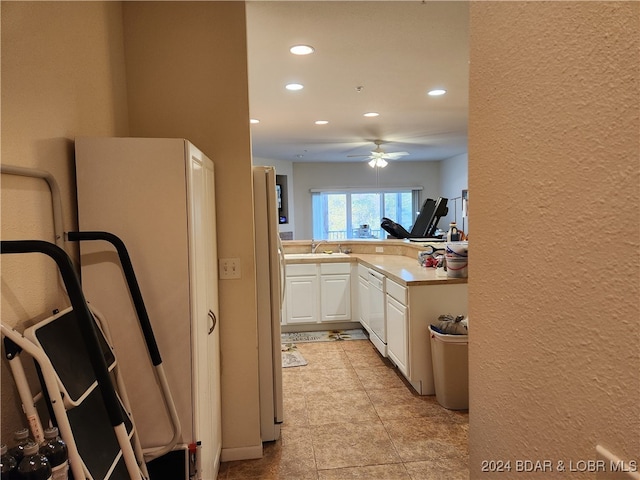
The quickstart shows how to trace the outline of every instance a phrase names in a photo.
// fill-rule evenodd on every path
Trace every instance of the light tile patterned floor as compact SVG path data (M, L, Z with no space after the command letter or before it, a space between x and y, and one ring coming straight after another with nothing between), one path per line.
M263 459L221 463L218 479L223 480L440 480L468 479L468 413L450 411L441 407L433 396L418 396L387 360L380 356L368 340L298 343L299 350L308 362L308 366L283 369L285 423L282 428L282 437L279 441L265 443Z

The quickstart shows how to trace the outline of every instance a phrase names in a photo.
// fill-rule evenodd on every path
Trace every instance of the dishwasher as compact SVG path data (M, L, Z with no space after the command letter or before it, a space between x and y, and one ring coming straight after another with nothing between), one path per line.
M385 357L387 356L386 324L385 313L385 276L374 270L369 269L368 273L369 293L369 325L373 334L369 336L371 341L381 354Z

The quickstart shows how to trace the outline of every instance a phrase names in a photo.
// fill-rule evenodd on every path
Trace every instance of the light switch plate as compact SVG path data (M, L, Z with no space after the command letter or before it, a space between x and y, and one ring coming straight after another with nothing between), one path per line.
M219 261L219 279L237 279L241 278L240 258L220 258Z

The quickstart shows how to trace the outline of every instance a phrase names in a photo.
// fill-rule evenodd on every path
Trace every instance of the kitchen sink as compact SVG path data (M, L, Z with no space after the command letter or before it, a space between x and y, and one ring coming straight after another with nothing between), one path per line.
M337 253L298 253L286 254L284 255L285 259L321 259L331 257L348 257L349 254L336 252Z

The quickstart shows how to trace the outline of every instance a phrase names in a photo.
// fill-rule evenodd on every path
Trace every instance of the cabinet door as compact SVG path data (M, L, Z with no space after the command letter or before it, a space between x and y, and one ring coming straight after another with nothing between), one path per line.
M204 181L206 202L203 211L203 220L206 226L206 254L208 313L209 321L207 333L208 337L208 373L210 384L210 402L209 407L212 417L212 445L214 465L217 470L219 464L222 447L220 358L220 336L219 313L217 246L215 200L215 180L213 162L208 162L205 166L204 173L205 177Z
M369 284L367 279L359 276L358 279L358 296L359 316L359 320L362 325L369 331L370 330L369 323Z
M287 277L286 295L287 307L287 324L302 323L317 323L319 318L318 311L318 283L317 276L296 276L292 277Z
M216 320L215 282L211 279L215 271L213 225L215 218L213 211L213 167L211 161L205 157L196 149L189 147L188 151L189 173L188 185L189 203L189 236L191 285L192 324L193 400L195 441L201 442L201 449L198 461L203 478L215 478L219 457L218 445L219 441L218 429L220 428L219 373L213 372L217 366L215 349L218 328L211 328Z
M338 321L347 321L351 319L350 274L336 274L334 275L321 275L320 284L321 314L321 321L325 322Z
M407 307L387 294L386 299L387 335L387 353L390 359L395 362L399 369L405 376L409 376L407 325Z

